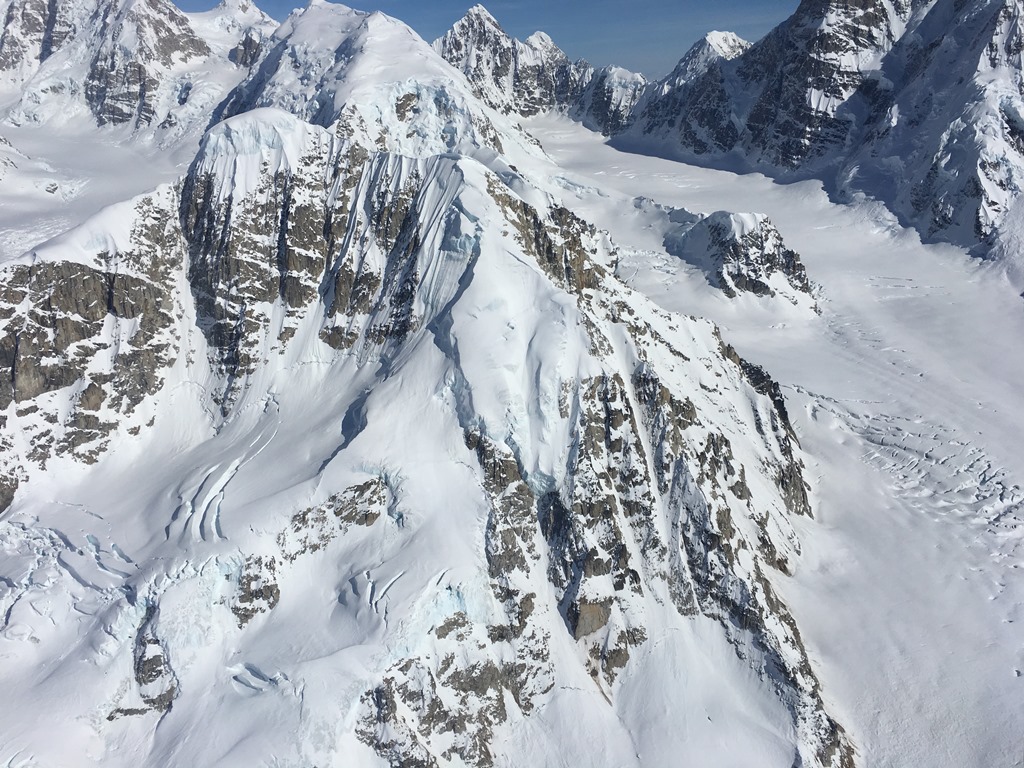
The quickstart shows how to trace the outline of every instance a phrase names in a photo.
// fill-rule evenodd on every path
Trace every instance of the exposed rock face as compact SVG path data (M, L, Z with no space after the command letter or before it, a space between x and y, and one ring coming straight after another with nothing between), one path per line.
M5 263L0 291L0 360L7 372L0 387L0 409L13 404L21 417L20 428L30 447L24 458L43 467L51 455L69 454L92 462L103 449L120 416L131 416L145 397L158 391L178 352L175 335L176 304L171 285L183 259L176 218L166 207L167 191L121 207L124 214L134 219L128 243L118 252L101 251L84 263L43 258ZM16 477L17 465L7 465Z
M185 16L164 0L134 0L121 4L103 5L97 31L101 41L91 61L85 83L85 99L100 125L129 123L136 127L148 125L156 115L156 106L153 101L158 91L161 70L170 70L177 60L186 63L194 58L208 56L210 52L209 45L195 34Z
M211 12L189 16L164 0L122 0L97 3L92 0L57 0L47 3L17 0L6 7L7 22L0 37L0 86L14 86L20 95L7 118L17 123L61 122L85 109L100 126L128 126L135 130L156 129L165 138L193 128L201 117L204 121L224 93L218 91L255 58L272 21L248 3L227 0Z
M216 365L233 387L240 386L263 358L254 354L271 331L275 306L280 302L287 309L280 327L273 330L282 344L295 332L294 314L314 299L337 234L326 228L322 211L303 203L310 193L323 197L333 143L330 136L311 132L320 140L311 143L302 157L288 158L282 155L274 158L281 167L274 174L261 177L264 186L234 196L213 173L226 145L261 141L264 137L254 132L266 127L268 139L274 128L244 121L238 130L231 122L207 138L183 188L182 222L189 245L189 282L196 304L197 320L206 337ZM233 396L230 390L222 395L226 410ZM298 178L289 171L288 161L293 160Z
M258 61L263 49L263 41L255 34L250 31L246 31L242 38L236 46L230 50L229 55L230 61L243 67L250 67Z
M580 96L592 72L584 62L574 63L543 33L538 33L522 42L508 36L486 9L477 4L433 45L443 57L466 75L478 96L496 110L528 116L575 102Z
M564 111L596 130L609 134L622 130L630 123L633 109L644 93L647 83L643 76L615 67L594 68L582 60L573 63L545 33L537 32L522 42L508 35L486 9L477 4L434 44L434 48L450 63L466 75L478 97L497 110L526 117L552 110Z
M737 162L778 175L820 175L840 195L865 192L879 198L927 237L985 249L995 243L1018 196L1024 166L1019 115L1023 113L1020 18L1023 10L1018 0L941 1L929 4L914 2L804 2L793 16L736 58L713 61L700 75L666 80L640 108L631 135L673 142L684 155L705 163Z
M275 608L280 600L280 589L276 581L277 563L273 557L257 556L248 557L243 565L239 576L238 591L231 608L237 619L240 627L243 627L256 616L262 613L267 613Z
M795 304L801 300L800 294L810 295L811 286L798 254L784 245L781 235L764 214L736 214L720 211L691 223L680 224L668 234L665 245L668 251L704 270L708 275L709 282L731 298L743 292L773 297L780 291Z
M76 23L83 15L73 3L55 3L44 0L18 0L7 5L0 34L0 72L21 79L28 76L35 68L63 46L76 29ZM90 8L90 3L84 3L83 11Z
M352 526L372 526L384 515L389 513L396 498L383 478L377 477L351 487L332 496L320 505L297 512L292 517L290 526L278 535L277 542L286 560L291 562L303 555L319 551L329 545L337 536L346 534Z
M139 716L153 711L161 715L170 710L178 694L178 680L170 664L165 647L157 633L158 610L151 606L148 611L135 639L132 668L135 687L125 698L138 700L138 705L119 706L110 712L105 719L112 721L122 717Z

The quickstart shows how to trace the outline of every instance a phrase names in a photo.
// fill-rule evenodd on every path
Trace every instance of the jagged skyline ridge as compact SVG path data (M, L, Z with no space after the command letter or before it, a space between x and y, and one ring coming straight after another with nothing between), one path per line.
M748 40L757 40L796 9L796 0L733 0L712 4L688 0L647 0L642 3L627 4L611 0L544 3L533 0L495 0L483 4L512 36L522 39L539 30L550 34L571 58L584 58L596 66L614 65L641 72L649 78L658 78L667 74L690 47L710 30L731 31ZM410 0L368 0L346 3L360 10L380 10L407 23L428 41L439 37L473 5L472 0L444 0L428 3L417 3ZM301 7L305 3L286 0L258 0L257 6L281 22L294 7ZM177 0L176 4L186 12L205 10L216 4L210 0Z

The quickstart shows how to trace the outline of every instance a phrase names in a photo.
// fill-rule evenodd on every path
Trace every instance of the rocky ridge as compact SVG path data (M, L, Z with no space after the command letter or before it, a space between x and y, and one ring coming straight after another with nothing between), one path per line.
M525 117L552 110L564 111L594 129L609 134L618 132L628 125L634 107L643 95L647 82L643 76L617 67L594 68L583 60L573 62L544 32L537 32L522 42L509 36L484 6L476 5L443 36L434 42L434 47L442 57L466 75L478 97L494 108L507 114L513 113Z
M764 214L739 214L720 211L693 221L684 211L673 212L675 220L681 222L666 235L665 246L668 252L704 270L710 283L732 299L742 292L765 297L775 297L780 294L795 304L806 302L812 293L812 286L798 254L786 246L778 230Z

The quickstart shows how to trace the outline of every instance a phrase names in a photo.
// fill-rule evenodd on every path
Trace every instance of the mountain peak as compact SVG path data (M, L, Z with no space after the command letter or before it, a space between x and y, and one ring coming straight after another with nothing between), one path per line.
M706 34L702 41L720 54L723 58L730 59L734 58L742 53L750 47L751 43L745 40L733 32L727 31L711 31Z
M525 45L544 55L554 55L560 57L566 56L561 49L548 34L542 31L536 31L524 40Z
M694 79L705 72L716 62L735 58L742 55L752 44L732 32L711 31L691 47L663 82L676 86Z
M595 68L583 59L572 61L547 33L538 30L522 41L507 35L482 6L477 5L440 38L433 43L434 49L468 78L477 96L490 106L506 114L514 113L526 117L550 110L564 111L604 134L620 130L628 121L631 113L648 85L643 77L615 67Z
M312 9L326 9L335 13L347 16L354 15L362 17L370 16L369 12L356 9L345 4L331 1L333 0L307 0L306 4L301 8L296 8L296 11L301 12Z
M495 26L500 26L494 16L481 4L476 4L467 10L463 20L472 19L480 20Z

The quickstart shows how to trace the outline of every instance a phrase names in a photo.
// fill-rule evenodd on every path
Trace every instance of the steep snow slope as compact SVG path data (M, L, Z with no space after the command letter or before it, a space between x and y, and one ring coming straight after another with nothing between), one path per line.
M997 245L1001 233L1016 222L1011 212L1020 197L1024 173L1024 37L1021 30L1024 6L1017 0L1003 2L935 3L900 41L883 63L878 88L867 95L871 110L854 152L844 159L838 185L847 192L868 191L891 205L898 215L918 227L923 237L970 245L978 241L987 247Z
M6 674L15 700L46 700L69 687L84 693L50 712L72 735L54 745L28 709L8 714L17 735L10 752L58 763L69 743L104 765L218 761L242 765L270 747L280 760L318 763L355 753L362 760L489 765L585 752L605 765L648 764L715 751L723 763L850 765L852 746L826 710L813 668L777 589L800 556L794 521L809 514L800 459L778 391L762 370L739 359L708 322L663 313L608 273L615 254L604 236L515 177L508 183L471 158L449 154L418 159L378 152L277 110L256 110L212 129L184 182L128 203L4 266L5 358L11 363L5 400L8 515L3 519Z
M1020 570L1024 565L1024 467L1018 445L1024 407L1017 382L1024 373L1019 357L1009 354L1024 331L1024 306L1003 272L948 246L925 246L878 204L833 205L814 182L780 186L759 175L741 176L617 152L569 122L543 118L527 124L565 171L559 182L566 206L609 227L621 249L617 274L668 309L695 312L718 321L727 340L779 378L803 449L808 453L816 523L800 527L805 551L785 588L812 658L821 664L823 687L858 748L858 765L1011 765L1019 759L1023 662L1019 629L1024 603ZM728 299L665 248L664 237L676 226L662 212L684 208L708 215L723 206L765 210L820 286L818 318L797 306L752 295Z
M750 49L751 43L730 32L713 31L708 33L687 52L672 71L658 83L659 89L664 92L672 88L677 88L705 73L719 61L734 59Z

